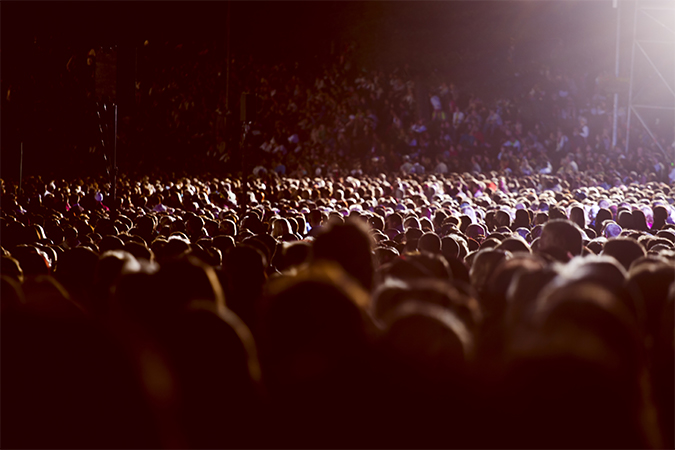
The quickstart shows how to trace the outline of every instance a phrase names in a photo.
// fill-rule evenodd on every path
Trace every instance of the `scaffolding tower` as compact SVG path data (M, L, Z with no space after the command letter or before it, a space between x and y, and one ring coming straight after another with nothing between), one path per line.
M675 162L675 3L671 0L636 0L635 4L630 72L630 79L626 131L626 151L629 150L631 119L635 118L669 162Z

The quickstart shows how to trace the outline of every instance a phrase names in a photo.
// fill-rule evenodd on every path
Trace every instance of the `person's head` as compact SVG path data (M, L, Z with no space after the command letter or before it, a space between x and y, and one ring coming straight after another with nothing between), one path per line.
M658 205L653 208L653 217L654 221L652 226L652 230L658 230L662 229L666 222L668 215L668 210L663 205Z
M18 262L25 276L44 275L50 274L52 265L48 256L39 246L27 245L18 245L12 252L12 255Z
M299 267L308 262L309 262L311 255L311 246L308 242L300 241L298 242L284 244L282 252L282 260L281 265L276 268L283 272L283 271Z
M404 220L403 225L404 229L406 230L411 228L421 230L422 228L420 222L418 218L414 216L409 216Z
M512 236L508 237L499 243L495 248L507 251L514 253L518 252L531 253L530 247L525 240L518 236Z
M103 237L98 245L100 253L103 253L107 251L118 250L123 250L125 245L121 238L112 235L108 235Z
M305 216L301 214L298 215L294 217L294 218L297 224L297 232L296 232L299 236L304 237L306 232L307 222L306 224Z
M384 219L378 215L374 215L368 218L368 222L372 228L380 231L384 231L384 225L385 227Z
M459 381L473 356L474 348L474 338L469 328L452 309L428 302L413 300L415 293L410 291L411 298L404 301L389 313L385 321L384 348L388 358L396 365L395 376L401 376L401 380L411 377L415 377L417 386L399 386L404 389L416 388L427 389L448 389L447 384L453 380Z
M311 228L315 228L316 227L321 226L326 219L326 218L323 212L318 209L313 209L308 215L308 222Z
M456 240L449 236L446 236L441 239L441 250L443 255L446 259L451 258L458 258L460 251L460 246Z
M246 245L239 245L225 252L223 260L223 269L221 274L222 286L228 308L235 312L251 329L256 329L255 316L255 311L258 301L262 294L264 284L266 280L265 269L265 257L260 250L252 246Z
M385 221L386 225L387 226L384 228L395 229L402 231L403 229L403 220L401 216L398 212L394 212L386 217Z
M141 259L145 260L149 262L154 260L154 256L149 248L143 243L136 241L130 241L125 243L124 250L128 252L133 255L137 259Z
M568 261L573 257L581 254L583 247L582 234L580 229L575 223L565 219L554 219L548 221L544 226L540 237L538 241L538 252L543 253L559 261L564 262Z
M434 253L441 253L442 245L441 239L435 233L431 232L427 232L422 235L419 239L417 247L419 251Z
M174 313L181 310L193 300L204 300L221 306L225 306L225 299L222 287L213 268L204 263L199 259L188 254L182 254L162 263L159 271L156 276L157 290L157 307L163 309L165 313Z
M536 299L545 286L557 276L557 272L554 265L543 266L537 267L534 259L524 261L515 261L520 267L513 275L513 277L505 293L506 310L505 311L505 323L507 334L504 339L520 334L531 323L532 315L535 311ZM507 269L510 265L503 264L499 270Z
M633 216L631 212L626 210L624 210L618 213L617 222L623 229L635 229L635 224Z
M504 250L490 249L486 249L478 252L475 256L471 265L470 274L471 283L478 292L480 292L487 288L487 282L495 269L503 260L511 257L511 253Z
M506 419L510 445L540 447L581 445L588 447L630 445L636 447L654 445L635 411L644 411L647 404L639 380L645 375L646 361L644 351L637 327L625 305L608 289L597 283L582 280L559 286L547 286L539 296L533 320L533 327L519 343L511 349L502 387L506 402L519 411L517 420Z
M225 235L233 237L237 235L237 227L234 221L229 219L225 219L220 222L219 228L223 235Z
M235 246L234 238L230 235L220 235L213 238L212 245L215 248L219 249L223 256L227 251Z
M495 267L492 271L483 287L479 290L481 306L485 317L486 325L498 329L503 321L504 315L507 308L507 294L515 280L516 276L521 273L538 272L544 269L546 264L543 258L527 253L517 253L508 258L503 258ZM494 342L490 345L499 345L499 343Z
M380 267L378 274L378 278L384 279L391 278L406 281L425 279L437 279L447 281L452 278L452 273L446 260L440 254L427 252L422 253L416 252L414 253L407 253L402 257L396 258Z
M485 229L486 228L479 224L470 224L466 229L464 233L466 237L471 238L478 241L482 241L485 237L487 233Z
M348 274L356 279L367 291L373 287L373 279L372 240L368 232L367 226L358 220L349 220L343 224L335 224L318 236L313 245L313 261L319 261L323 260L334 261L343 267Z
M420 220L421 229L425 232L433 232L435 229L433 222L430 219L426 217L422 217Z
M669 261L663 259L652 257L648 257L654 259L641 258L635 261L632 265L629 272L629 282L636 286L641 296L641 305L638 306L643 310L635 311L639 314L642 313L645 317L640 317L644 322L644 328L648 336L654 336L657 332L662 313L667 301L668 292L675 279L675 271Z
M602 250L602 255L608 255L614 257L628 271L633 261L634 261L641 257L646 255L645 249L635 240L630 238L619 237L610 239L606 242Z
M523 227L529 229L531 220L530 215L526 209L517 209L515 215L514 228Z
M281 239L284 236L291 233L291 229L289 221L287 219L279 217L273 220L272 225L272 236L277 239Z
M308 395L328 396L343 393L341 386L351 387L357 375L358 363L367 350L368 328L362 308L368 304L368 294L335 263L321 262L309 266L293 277L280 277L270 282L263 308L260 335L261 357L271 395L275 398L294 399L296 406L312 400Z
M69 293L56 279L49 275L36 275L38 276L27 277L22 286L23 291L28 309L32 313L44 314L53 319L71 319L78 320L85 317L85 309L81 304L73 300Z
M161 266L166 261L168 261L186 254L190 251L190 245L188 239L181 233L172 235L167 241L156 239L151 247L151 248Z
M607 208L603 207L598 210L595 219L595 225L596 231L601 231L604 221L609 220L613 220L613 216L611 211Z
M564 210L557 206L555 206L550 208L549 213L549 218L550 220L563 219L568 219L568 218Z
M535 219L534 224L535 226L539 225L540 226L544 224L548 221L549 218L547 213L543 212L539 212L535 215Z
M376 264L376 270L386 264L390 263L400 255L399 251L394 247L386 246L382 245L375 248L374 253L375 260Z
M409 251L412 252L417 250L419 240L424 233L421 229L417 228L407 228L404 234L405 238L405 251Z
M496 228L498 229L503 227L510 228L511 224L511 219L508 213L502 210L499 210L495 212L494 219Z
M570 212L570 220L576 224L579 228L584 229L586 226L586 219L584 209L578 206L573 206Z
M439 229L441 228L444 221L448 216L448 215L444 210L440 209L434 213L433 220L434 227L435 229Z

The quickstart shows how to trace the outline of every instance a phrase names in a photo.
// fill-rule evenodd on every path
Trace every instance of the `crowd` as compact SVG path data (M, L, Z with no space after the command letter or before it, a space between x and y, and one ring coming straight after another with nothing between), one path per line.
M376 175L381 172L431 173L503 171L514 175L559 174L570 182L589 171L610 184L617 177L625 183L674 180L672 164L673 138L666 129L657 132L658 144L636 123L632 124L630 141L627 145L625 108L620 108L617 142L612 146L611 96L604 90L603 77L573 65L530 64L519 71L523 81L489 101L460 88L438 73L424 77L408 65L378 69L359 67L353 62L354 44L320 60L309 63L281 63L269 65L252 60L238 61L231 66L230 106L224 100L224 62L209 60L209 49L187 56L188 66L174 65L147 88L149 111L170 116L173 143L160 146L164 156L172 146L194 157L195 153L226 162L227 171L258 174L273 171L283 176ZM257 99L256 112L242 144L242 128L236 114L240 92L252 93ZM239 153L246 153L245 162L231 160ZM197 123L203 128L197 135L192 132ZM193 145L195 137L200 137L200 145Z
M293 447L486 448L673 448L674 419L675 187L659 181L601 184L582 178L576 186L556 175L473 174L280 177L273 171L246 179L215 177L121 176L113 202L106 177L70 180L30 177L22 187L3 179L1 203L3 367L3 446L14 448L222 448Z
M626 134L626 109L620 107L617 141L612 145L612 97L605 89L605 78L587 66L579 67L573 60L559 61L561 55L512 67L516 74L486 74L470 87L453 84L452 73L423 74L408 65L385 67L364 67L356 64L358 48L354 43L337 48L334 53L308 60L270 63L233 56L228 67L224 49L212 42L150 42L136 48L134 105L122 103L118 135L119 164L126 170L147 170L159 164L171 169L189 166L201 170L218 165L225 172L257 173L274 171L283 176L374 175L384 171L431 173L504 171L516 175L559 174L570 181L587 171L609 180L619 177L624 183L672 180L674 151L672 129L655 129L658 146L637 121L632 121L629 143ZM70 150L60 147L54 153L72 154L72 145L105 154L99 130L101 105L96 103L95 83L96 51L71 51L69 60L46 43L38 42L32 62L22 69L23 82L3 83L3 104L13 118L32 118L30 127L19 132L24 140L36 140L26 154L36 154L34 147L67 142ZM240 94L246 91L257 98L256 110L245 140L238 113ZM508 79L498 94L486 97L490 85ZM50 62L38 68L38 60ZM8 122L8 133L16 127Z
M470 94L444 78L422 77L410 66L373 70L355 66L350 45L315 65L238 61L231 66L230 111L225 103L225 67L215 48L163 45L144 60L137 91L136 116L120 125L120 146L132 145L154 170L120 171L113 199L110 178L91 175L71 179L31 176L18 183L4 176L0 201L3 352L3 446L11 448L281 448L291 447L432 448L670 448L674 446L675 169L653 140L636 125L627 144L624 125L613 147L608 99L588 73L538 65L523 90L487 100ZM209 164L211 172L196 178L161 170L162 163L182 156ZM244 138L232 106L242 91L256 95L259 105ZM660 146L675 152L664 132Z

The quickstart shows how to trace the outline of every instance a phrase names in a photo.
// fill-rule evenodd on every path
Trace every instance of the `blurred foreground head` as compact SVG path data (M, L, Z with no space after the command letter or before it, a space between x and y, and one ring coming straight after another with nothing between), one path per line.
M659 446L660 440L653 418L654 413L645 353L636 321L625 304L613 292L594 281L580 279L561 285L551 284L541 291L532 320L532 328L519 337L512 346L502 391L503 407L512 413L503 424L508 434L509 445L546 448L557 447L586 448L629 447L641 448Z
M339 223L335 224L318 236L313 246L313 261L319 261L323 260L337 263L351 276L360 283L363 289L372 290L374 265L372 257L372 248L373 244L366 225L357 220L349 220L343 224Z

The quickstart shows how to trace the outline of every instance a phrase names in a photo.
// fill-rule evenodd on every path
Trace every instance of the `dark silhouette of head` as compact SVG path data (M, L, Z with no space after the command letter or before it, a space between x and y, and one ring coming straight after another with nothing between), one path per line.
M633 261L647 254L644 249L636 240L629 238L619 238L613 238L608 240L603 247L601 255L608 255L614 257L628 271Z
M313 261L319 261L324 260L336 262L350 275L360 283L367 291L373 287L373 279L372 240L365 225L360 221L350 220L343 224L337 224L332 226L317 237L313 245Z
M538 252L546 254L564 263L573 257L581 254L583 247L582 236L581 231L575 223L565 219L554 219L547 222L544 226L538 242Z

